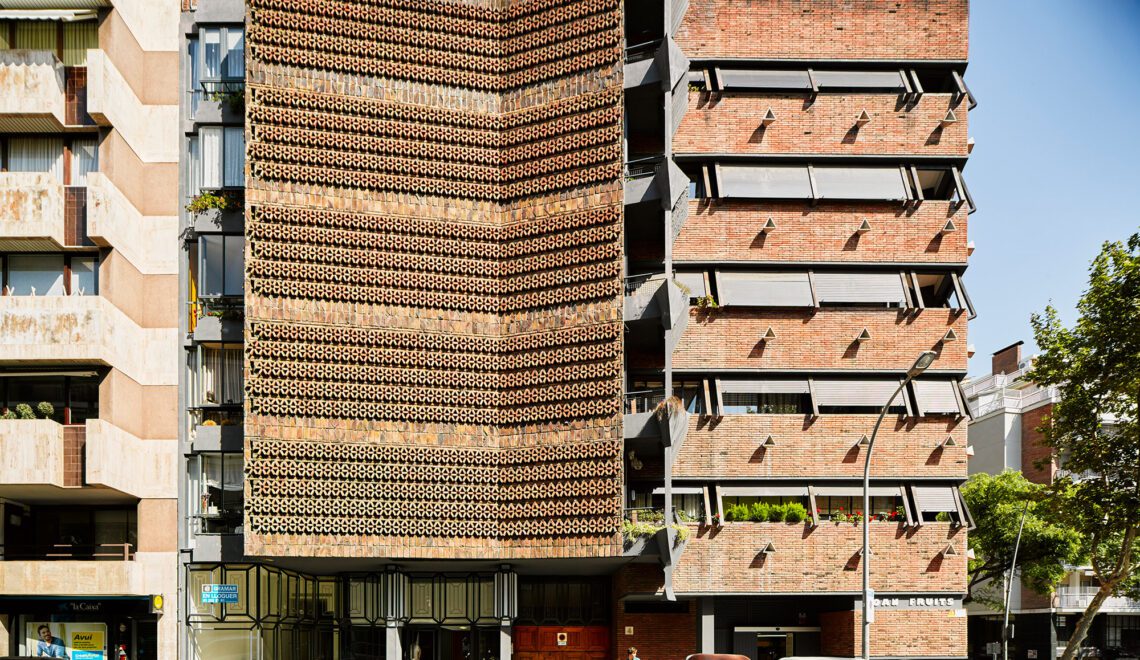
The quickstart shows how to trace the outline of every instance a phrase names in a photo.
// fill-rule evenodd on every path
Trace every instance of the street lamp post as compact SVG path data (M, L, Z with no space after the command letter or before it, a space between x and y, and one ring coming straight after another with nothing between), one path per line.
M866 449L863 483L862 558L862 597L863 601L862 632L862 660L870 660L870 626L873 609L871 601L870 576L869 564L870 560L869 534L870 510L869 478L870 462L876 436L882 422L895 399L910 381L928 368L934 361L936 354L932 351L924 351L916 359L899 385L883 407L874 427Z

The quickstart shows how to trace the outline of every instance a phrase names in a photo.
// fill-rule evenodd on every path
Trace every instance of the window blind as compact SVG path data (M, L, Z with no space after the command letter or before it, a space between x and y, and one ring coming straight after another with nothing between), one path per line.
M795 307L812 307L813 303L810 283L806 272L726 272L716 271L716 281L721 305L728 306Z
M920 414L950 414L957 415L961 414L955 390L956 385L953 381L945 380L914 380L912 384Z
M719 165L720 197L729 198L813 199L812 190L808 171L805 166Z
M905 293L898 273L816 272L813 276L817 296L821 304L832 303L862 303L905 304Z
M820 406L832 406L869 407L877 410L886 404L888 399L899 385L899 380L873 379L815 379L813 391L816 403ZM902 405L901 395L895 399L895 405Z

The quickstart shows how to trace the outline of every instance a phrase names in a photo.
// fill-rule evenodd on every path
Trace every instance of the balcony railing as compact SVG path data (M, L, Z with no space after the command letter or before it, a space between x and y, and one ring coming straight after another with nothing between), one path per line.
M651 412L657 408L665 399L665 393L662 388L661 390L655 390L633 391L625 393L623 412L626 414L633 414Z
M625 176L627 180L631 180L655 175L664 162L664 157L647 157L627 161L625 168Z
M1076 588L1063 586L1057 589L1056 598L1056 607L1063 609L1074 609L1085 610L1098 591L1098 587L1080 587ZM1140 612L1140 600L1136 600L1125 597L1108 597L1101 606L1101 611L1117 611Z
M28 560L41 561L86 560L119 561L132 561L135 557L135 546L129 543L119 544L54 544L40 545L8 544L0 545L0 558L6 561Z
M625 62L635 62L653 57L664 41L660 38L628 46L625 51Z

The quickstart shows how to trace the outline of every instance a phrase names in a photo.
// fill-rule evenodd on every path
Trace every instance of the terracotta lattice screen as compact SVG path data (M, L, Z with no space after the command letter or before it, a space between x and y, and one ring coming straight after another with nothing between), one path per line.
M621 298L622 195L621 166L622 41L620 0L404 0L251 0L249 6L247 288L246 551L258 555L393 557L495 557L605 556L620 553L622 303Z

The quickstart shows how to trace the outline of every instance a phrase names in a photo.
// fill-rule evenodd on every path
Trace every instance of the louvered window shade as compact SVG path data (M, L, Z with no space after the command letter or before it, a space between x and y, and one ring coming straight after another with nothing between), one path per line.
M694 272L674 272L674 280L688 289L688 295L693 298L700 297L707 295L705 284L704 272L698 271Z
M785 497L808 496L808 487L804 486L726 486L720 488L721 497L774 497L781 496ZM898 494L896 488L893 494Z
M719 304L726 306L799 307L812 307L813 303L807 272L723 272L717 271L716 280L719 293Z
M911 490L916 508L920 514L926 512L934 513L945 512L958 512L952 486L912 486Z
M817 295L821 304L834 303L856 303L905 304L905 294L898 273L824 273L814 273L814 282Z
M912 384L920 414L950 414L957 415L961 413L955 390L956 385L953 381L943 380L915 380Z
M867 379L839 380L815 379L813 385L814 396L817 405L823 407L866 407L879 409L886 404L888 399L899 385L898 380L871 380ZM894 405L902 405L902 397L896 397Z
M806 70L791 71L787 70L758 70L754 69L740 70L723 69L719 71L721 83L724 89L769 89L810 90L812 86Z
M722 391L726 394L809 394L809 387L806 380L789 379L791 380L722 380Z
M814 71L813 74L817 84L821 89L838 88L906 90L900 71Z
M813 195L807 167L801 166L720 165L719 170L719 196L725 198L764 198L787 199L811 199Z
M864 200L907 200L907 189L900 170L896 167L818 167L814 168L816 187L816 196L821 199Z
M817 486L814 488L816 496L849 497L861 497L863 493L862 486ZM869 486L869 493L871 497L896 497L900 496L900 490L899 486Z

